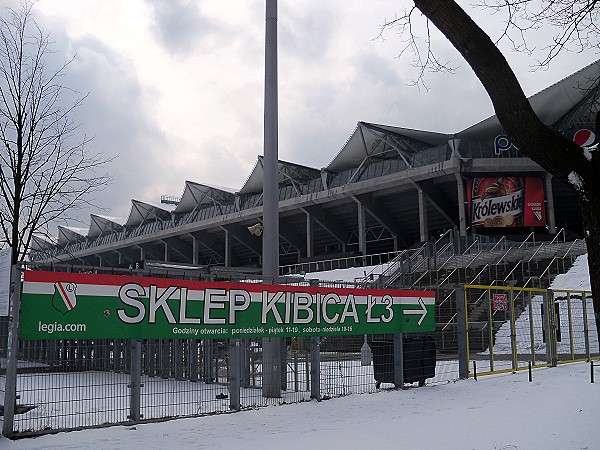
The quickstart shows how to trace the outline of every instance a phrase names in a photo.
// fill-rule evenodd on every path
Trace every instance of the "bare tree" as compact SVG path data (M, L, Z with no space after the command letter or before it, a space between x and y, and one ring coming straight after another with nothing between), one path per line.
M517 147L525 154L554 176L570 185L577 193L582 213L597 328L600 332L600 151L585 151L571 140L545 125L534 112L513 71L497 46L498 40L509 39L515 49L528 51L526 33L537 30L546 23L558 26L559 31L544 49L544 56L537 63L543 66L551 62L559 52L565 50L579 51L598 46L599 39L598 28L598 2L590 0L490 0L479 5L506 12L505 28L500 31L497 41L493 41L454 0L414 0L413 6L383 26L383 30L392 27L404 34L406 44L402 52L413 51L420 70L420 81L427 70L450 70L448 63L438 60L432 47L429 23L433 24L455 47L472 69L485 88L493 104L498 120ZM419 11L427 18L426 31L421 40L413 31L413 22ZM600 128L598 115L596 119L596 127Z
M86 97L60 84L72 59L53 69L48 69L52 50L49 35L39 28L32 15L32 2L22 3L19 10L6 9L6 16L0 20L0 241L12 248L12 263L23 260L29 249L34 233L48 235L48 225L59 218L64 219L67 212L89 203L89 194L106 186L110 179L107 175L97 175L96 171L109 161L99 156L86 154L85 147L90 141L85 135L77 137L78 125L70 118Z

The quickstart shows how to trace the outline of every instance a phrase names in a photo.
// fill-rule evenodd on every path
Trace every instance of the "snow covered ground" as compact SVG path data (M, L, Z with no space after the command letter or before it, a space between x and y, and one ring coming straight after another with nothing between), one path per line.
M64 433L14 441L0 438L0 449L119 449L208 448L212 449L331 448L362 449L366 448L449 449L600 449L600 434L596 429L600 408L600 362L596 362L595 376L598 382L591 384L590 363L579 363L533 370L533 382L529 383L527 372L484 377L397 391L382 391L375 394L352 395L327 401L278 406L236 413L158 423ZM573 270L555 281L554 289L589 289L586 260L578 260ZM351 279L339 271L330 275L332 280Z
M533 371L533 382L529 383L526 372L458 381L454 383L373 394L354 395L322 402L312 402L272 407L238 413L158 423L64 433L14 441L0 439L0 448L7 450L36 449L181 449L335 449L458 449L600 449L600 434L597 430L597 419L600 415L600 364L596 367L596 383L590 383L590 363L576 363Z

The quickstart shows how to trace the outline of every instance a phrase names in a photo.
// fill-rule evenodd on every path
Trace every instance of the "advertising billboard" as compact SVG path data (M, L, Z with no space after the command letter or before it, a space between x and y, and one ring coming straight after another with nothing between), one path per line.
M497 177L467 178L467 186L469 213L471 226L477 226L491 228L531 226L546 226L546 218L543 179L539 177L495 176Z
M139 339L153 338L185 339L347 335L428 332L435 331L434 307L436 293L429 291L323 288L308 286L290 286L249 283L223 283L108 275L78 274L59 272L25 271L21 306L20 339L94 339L98 338Z

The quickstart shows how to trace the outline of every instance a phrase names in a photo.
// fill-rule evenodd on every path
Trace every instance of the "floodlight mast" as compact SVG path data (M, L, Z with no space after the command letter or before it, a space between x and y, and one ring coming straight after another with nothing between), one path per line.
M278 104L277 59L277 0L266 0L265 53L264 135L263 182L263 210L262 273L267 282L274 283L279 274L279 233L278 210ZM282 380L281 365L281 338L263 338L263 367L262 392L264 397L271 398L280 397Z

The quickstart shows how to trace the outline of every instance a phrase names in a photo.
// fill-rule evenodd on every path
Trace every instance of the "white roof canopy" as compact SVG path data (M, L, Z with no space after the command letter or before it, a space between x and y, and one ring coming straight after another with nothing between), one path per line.
M137 226L148 220L161 219L165 220L170 218L170 210L173 208L166 209L165 207L150 203L132 199L132 205L130 213L124 226L131 227Z
M318 178L320 177L320 170L301 165L278 160L278 185L288 180L296 181ZM247 180L240 190L239 194L254 194L263 192L263 180L264 176L263 165L263 156L259 155L256 163L252 171Z
M436 146L447 142L450 135L442 133L415 130L383 125L359 122L354 131L342 148L326 168L327 171L337 173L357 167L367 158L389 152L404 153L408 156L415 151L406 143L413 142L427 147Z
M95 237L99 236L103 234L122 230L123 228L121 220L115 218L94 214L90 214L90 226L88 234L89 237Z
M235 195L232 191L223 190L225 189L188 181L186 181L185 188L182 197L174 211L177 213L182 213L189 212L200 206L212 205L217 206L227 203L233 203Z
M88 234L88 230L84 228L76 227L58 226L58 245L63 246L71 242L80 240L84 238Z

